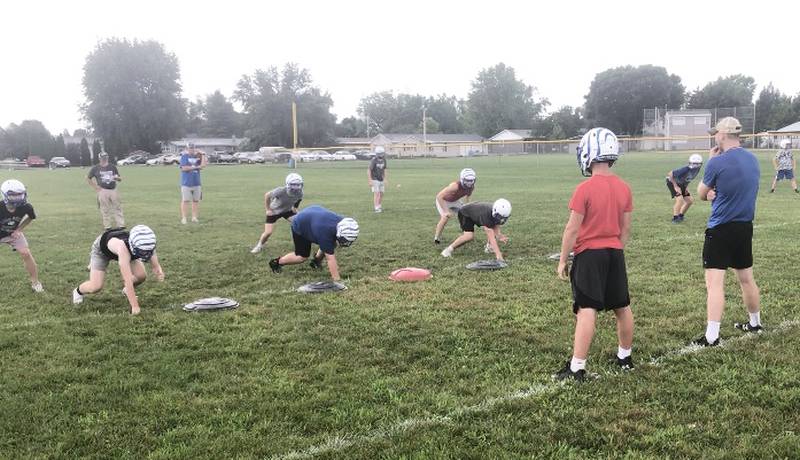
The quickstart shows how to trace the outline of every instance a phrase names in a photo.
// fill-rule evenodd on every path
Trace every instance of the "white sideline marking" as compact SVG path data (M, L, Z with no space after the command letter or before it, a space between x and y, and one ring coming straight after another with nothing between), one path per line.
M540 384L502 396L487 399L477 404L454 409L444 416L433 416L422 418L410 418L396 423L385 428L378 428L363 434L349 434L333 436L321 443L302 450L295 450L279 455L272 456L270 460L295 460L312 458L318 455L341 451L352 446L371 443L388 439L394 436L428 426L449 424L462 415L489 412L500 404L512 401L525 400L566 386L563 382L552 382L544 384ZM670 358L703 351L726 347L733 343L754 339L760 336L771 335L778 332L782 332L800 325L800 320L787 320L760 334L745 333L739 336L722 341L718 347L702 347L695 345L688 345L675 350L669 351L659 357L653 357L650 361L639 365L659 367ZM602 378L595 374L594 378Z

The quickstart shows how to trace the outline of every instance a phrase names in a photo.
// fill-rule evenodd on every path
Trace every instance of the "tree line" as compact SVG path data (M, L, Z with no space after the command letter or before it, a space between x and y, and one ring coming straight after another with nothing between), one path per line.
M754 78L740 74L721 77L693 90L687 90L680 77L657 65L621 66L595 74L582 107L554 106L531 85L519 78L513 68L501 63L478 72L465 99L443 93L435 96L381 91L364 97L358 105L357 114L338 121L331 111L333 98L313 82L310 71L291 63L259 69L240 78L229 99L220 90L193 101L183 99L178 58L158 42L111 38L99 43L86 58L82 83L85 101L80 110L93 134L103 139L105 150L117 157L136 149L159 152L161 142L185 136L249 138L251 148L267 145L292 146L292 102L296 103L300 147L328 146L338 137L367 137L382 133L420 133L424 125L428 133L473 133L488 137L504 129L530 129L533 138L560 139L581 135L590 126L604 126L620 134L635 135L641 133L644 108L689 109L752 106L756 84ZM76 157L81 164L92 160L83 147L64 146L63 135L52 136L38 120L27 120L0 130L0 154ZM756 101L756 131L775 129L800 119L800 94L791 97L769 84L762 89Z

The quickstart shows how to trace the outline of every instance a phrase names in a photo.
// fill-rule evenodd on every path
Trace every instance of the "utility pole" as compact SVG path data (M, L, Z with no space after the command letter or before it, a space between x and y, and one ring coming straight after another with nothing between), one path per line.
M423 128L423 142L425 146L425 150L427 154L427 139L426 118L426 114L427 108L424 104L422 108L423 112L422 126Z

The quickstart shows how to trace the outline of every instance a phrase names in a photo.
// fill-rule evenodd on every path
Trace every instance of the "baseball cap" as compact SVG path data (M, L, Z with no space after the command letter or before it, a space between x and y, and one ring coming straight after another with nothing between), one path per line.
M190 148L195 148L195 143L193 142L188 142L187 147Z
M719 120L715 127L708 130L708 134L714 135L718 133L729 134L737 134L742 132L742 126L738 119L731 117L726 117L720 120Z

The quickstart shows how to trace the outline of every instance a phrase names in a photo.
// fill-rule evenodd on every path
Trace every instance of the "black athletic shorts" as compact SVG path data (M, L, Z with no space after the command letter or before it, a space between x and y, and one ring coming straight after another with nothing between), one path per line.
M294 245L294 253L299 256L306 258L310 257L311 252L311 248L312 242L306 239L301 235L293 231L292 230L292 234Z
M459 212L458 214L458 218L460 225L462 231L469 232L474 232L476 224L471 218L466 216Z
M573 312L577 313L579 308L591 308L599 311L616 309L629 306L630 302L626 269L623 249L587 249L574 256L570 276L573 294Z
M753 227L752 222L730 222L706 229L702 256L704 269L720 269L724 270L728 268L741 269L750 268L753 264L752 247Z
M290 210L280 214L267 215L266 218L266 223L269 224L273 224L279 220L279 219L283 218L287 220L297 214L294 211Z
M666 186L670 193L672 198L674 198L679 195L686 197L691 195L687 190L688 184L684 185L679 184L680 192L676 191L671 181L668 178L666 181Z

